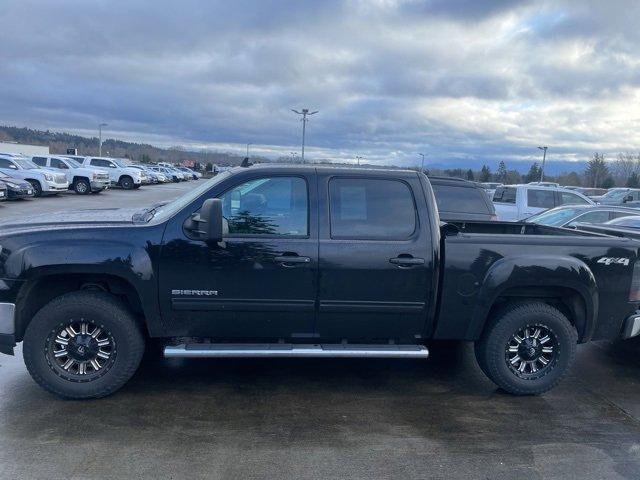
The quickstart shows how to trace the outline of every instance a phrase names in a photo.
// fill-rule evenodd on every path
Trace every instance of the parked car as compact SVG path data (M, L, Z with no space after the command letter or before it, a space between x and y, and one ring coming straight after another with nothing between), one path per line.
M201 178L202 178L202 174L186 167L177 167L177 169L191 176L193 180L197 180Z
M12 177L4 173L0 172L0 184L6 188L6 199L13 200L23 198L29 198L34 196L34 190L32 184L27 181Z
M2 182L0 180L0 201L6 201L8 198L8 189L6 185Z
M619 187L610 190L604 195L597 200L599 204L616 205L621 205L626 204L630 202L640 202L640 189L636 189Z
M0 154L0 172L7 174L14 178L25 180L31 184L34 192L34 196L39 197L45 195L54 195L68 190L69 184L64 174L41 168L26 157L20 155L8 154Z
M183 180L183 176L172 170L166 167L156 166L151 166L150 169L155 172L160 172L164 174L171 182L179 182Z
M108 173L100 169L84 167L74 159L51 155L47 156L35 156L30 159L39 166L54 170L59 170L64 173L69 183L69 188L77 193L82 195L101 192L109 187L110 181Z
M596 205L568 205L550 209L534 215L525 219L526 222L559 227L575 227L578 223L603 224L608 222L613 219L623 219L619 217L627 217L640 215L640 210L636 209L616 206Z
M486 194L484 190L472 182L457 178L450 177L428 176L435 196L440 218L442 221L466 221L481 220L488 221L497 219L495 209L492 202Z
M524 185L511 185L498 187L493 197L493 201L498 219L502 221L517 221L522 220L535 214L553 207L570 204L578 204L591 205L596 204L592 200L576 192L562 188L539 186L532 184Z
M496 182L482 182L477 184L485 190L490 199L492 198L496 188L503 185L502 183Z
M416 171L268 165L236 169L223 173L169 203L145 208L132 214L131 209L87 210L6 220L0 224L0 271L4 288L0 290L0 352L11 354L20 340L27 369L39 385L64 398L98 398L115 392L129 380L141 362L147 337L163 339L165 357L366 357L428 358L428 340L448 339L474 341L479 368L494 382L512 395L540 394L554 387L570 370L578 343L632 337L640 334L640 242L572 230L523 223L469 222L463 234L454 224L440 224L429 179Z
M599 188L582 187L576 186L566 186L562 187L570 190L576 191L590 198L595 201L595 197L599 197L598 198L607 193L607 189Z
M145 172L125 164L122 160L105 157L89 157L83 157L82 165L87 166L96 167L108 172L110 177L111 185L118 186L126 190L136 189L148 181L148 177Z
M146 173L146 180L143 181L143 184L155 184L159 183L159 179L155 172L148 170L144 166L135 164L128 164L129 167L139 170Z

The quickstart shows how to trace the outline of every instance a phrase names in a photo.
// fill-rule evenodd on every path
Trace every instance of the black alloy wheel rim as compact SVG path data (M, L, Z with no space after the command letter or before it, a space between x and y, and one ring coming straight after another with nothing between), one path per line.
M52 330L46 342L45 355L49 366L58 376L73 382L89 382L100 378L112 368L116 357L116 343L110 332L105 328L85 319L71 320L59 325Z
M542 377L551 371L557 363L559 354L559 344L555 333L547 326L540 324L534 324L522 328L512 335L505 348L505 361L511 372L520 379L529 380L534 380Z

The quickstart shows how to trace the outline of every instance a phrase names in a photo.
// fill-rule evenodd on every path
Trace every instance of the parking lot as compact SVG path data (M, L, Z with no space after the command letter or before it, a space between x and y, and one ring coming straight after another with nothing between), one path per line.
M112 478L324 478L415 478L506 479L525 478L640 479L640 344L599 342L579 347L577 360L570 375L559 387L540 397L513 397L498 390L476 367L471 345L461 342L432 344L430 360L304 360L288 359L196 360L163 359L158 348L149 347L138 374L122 390L110 397L95 401L62 401L39 388L27 373L18 347L15 357L0 356L0 478L77 479L104 478L105 472ZM32 213L84 208L140 207L173 198L202 182L148 186L136 191L110 190L99 195L79 196L74 194L0 204L0 218L25 217Z

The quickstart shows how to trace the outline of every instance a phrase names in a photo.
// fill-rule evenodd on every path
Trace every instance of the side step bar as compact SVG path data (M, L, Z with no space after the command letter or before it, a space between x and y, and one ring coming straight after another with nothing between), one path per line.
M168 358L246 358L275 357L286 358L292 357L311 358L325 357L334 358L358 358L428 358L429 352L425 346L419 345L389 345L325 344L305 345L295 344L202 344L197 343L174 346L164 346L164 356Z

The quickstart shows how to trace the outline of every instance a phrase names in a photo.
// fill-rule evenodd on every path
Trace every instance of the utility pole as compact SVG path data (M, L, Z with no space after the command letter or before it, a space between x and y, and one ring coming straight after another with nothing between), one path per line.
M421 162L421 172L424 172L424 164L425 154L421 153L417 153L422 157Z
M540 181L541 183L544 179L544 170L546 158L546 153L548 148L547 146L541 147L543 146L538 146L538 150L539 149L543 151L543 157L541 170Z
M100 123L99 126L99 152L98 156L102 156L101 152L102 146L102 127L104 126L108 126L108 124L104 123Z
M308 120L307 117L318 113L318 111L309 112L309 109L304 108L300 112L294 109L290 109L295 113L302 116L301 120L303 124L302 133L302 139L301 160L303 164L305 160L304 154L305 156L305 142L306 124Z
M251 144L252 146L252 143L247 143L246 146L246 156L248 160L249 158L249 148Z

